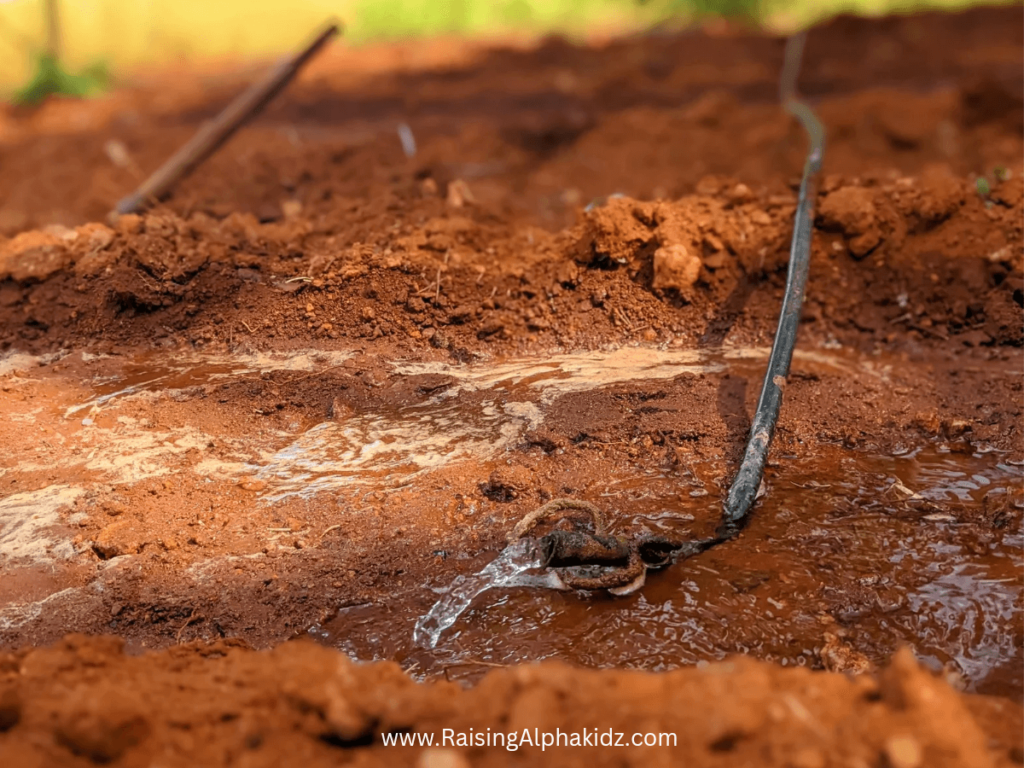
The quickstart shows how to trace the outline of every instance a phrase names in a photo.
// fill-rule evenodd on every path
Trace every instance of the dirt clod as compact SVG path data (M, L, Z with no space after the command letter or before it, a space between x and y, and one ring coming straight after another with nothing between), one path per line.
M869 189L858 187L844 187L829 194L820 202L819 215L822 226L836 228L846 236L849 250L855 257L863 258L881 242L882 236L879 228L877 212L874 203L874 193Z
M696 282L700 274L702 263L700 258L690 252L684 245L676 244L662 247L655 251L653 265L654 275L652 287L663 289L673 289L685 294ZM720 266L721 262L715 262Z

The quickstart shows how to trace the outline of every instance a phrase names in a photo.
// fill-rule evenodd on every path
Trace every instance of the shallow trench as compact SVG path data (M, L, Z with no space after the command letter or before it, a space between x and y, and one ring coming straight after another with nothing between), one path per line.
M473 681L492 667L553 657L586 666L665 670L742 653L782 664L847 668L884 660L901 644L929 664L956 674L968 690L1018 697L1022 694L1021 572L1024 538L1016 526L982 528L962 521L973 510L1021 507L1021 466L993 447L909 438L888 454L826 445L795 454L778 449L752 522L739 539L649 577L642 591L627 597L518 588L486 592L429 651L413 643L413 626L457 574L477 571L497 553L434 550L440 573L413 588L380 591L379 599L349 602L304 633L362 660L395 659L415 675ZM528 431L542 429L552 404L563 395L634 383L704 376L759 379L768 350L742 347L710 351L635 347L556 355L543 359L490 361L455 367L439 362L392 362L389 376L445 384L412 404L359 411L338 402L327 420L294 420L256 434L220 425L214 438L198 418L171 426L138 417L138 409L167 398L187 409L197 391L282 370L306 377L343 366L349 354L183 356L151 353L130 359L61 354L45 359L9 355L0 362L7 392L31 391L32 397L12 398L8 415L22 442L6 455L0 477L23 476L36 487L0 500L0 554L9 585L33 584L36 599L24 603L15 589L4 590L0 624L14 632L85 590L102 590L104 576L61 580L94 553L68 532L84 514L68 506L96 486L126 486L187 472L216 488L246 486L260 507L324 499L338 493L414 493L435 483L438 474L465 463L485 481L488 471L502 467ZM643 462L623 463L588 487L588 498L609 512L619 528L631 527L678 536L695 536L720 507L729 467L718 455L666 472ZM892 368L886 361L841 350L798 350L794 371L886 381ZM483 533L496 522L469 504L459 534ZM60 366L91 372L77 390L61 387ZM217 441L225 449L181 467L180 459ZM187 571L197 579L217 558L194 563ZM117 554L100 567L122 567L133 555ZM265 557L265 550L224 555L229 559Z

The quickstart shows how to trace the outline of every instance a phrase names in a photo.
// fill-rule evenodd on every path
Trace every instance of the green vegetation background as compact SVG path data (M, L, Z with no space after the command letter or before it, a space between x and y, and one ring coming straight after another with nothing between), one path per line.
M972 4L972 0L695 0L60 0L61 73L73 93L87 93L102 87L107 73L118 75L142 67L179 63L265 59L291 50L327 17L334 15L346 22L345 42L353 46L370 42L439 34L484 35L558 33L575 36L598 32L631 31L670 21L682 24L708 14L746 18L752 23L785 31L843 11L872 14L932 7L952 8ZM25 93L44 68L54 64L45 60L46 26L44 0L0 0L0 94Z

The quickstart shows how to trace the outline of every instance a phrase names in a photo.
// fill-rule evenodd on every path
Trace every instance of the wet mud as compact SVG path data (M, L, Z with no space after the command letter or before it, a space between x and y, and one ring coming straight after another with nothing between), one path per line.
M497 559L517 521L554 498L587 500L607 516L611 531L696 539L713 532L747 435L777 318L804 145L798 126L773 103L781 41L725 30L571 46L559 40L501 48L427 43L327 55L264 115L152 212L101 225L107 210L238 86L237 72L169 88L170 73L91 103L55 103L0 119L0 664L0 746L20 764L278 764L282 762L436 765L575 764L1008 765L1024 763L1020 729L1024 681L1024 445L1022 441L1024 148L1021 8L867 21L840 19L811 33L802 84L829 130L805 308L775 444L752 520L737 539L654 573L630 596L508 585L480 593L429 648L414 639L414 625L456 582ZM385 750L381 733L557 726L673 731L678 750ZM397 124L415 133L416 154L404 154ZM953 721L969 735L953 742Z

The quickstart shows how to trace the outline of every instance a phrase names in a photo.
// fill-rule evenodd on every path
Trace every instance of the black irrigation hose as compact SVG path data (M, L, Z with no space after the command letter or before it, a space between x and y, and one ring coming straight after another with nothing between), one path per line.
M685 542L654 539L625 542L604 536L603 522L591 504L570 500L555 500L527 516L516 528L512 538L517 538L550 512L565 509L585 510L594 517L594 533L588 534L553 532L542 539L550 567L603 565L626 560L643 568L657 568L698 554L735 537L743 526L757 496L779 415L796 339L810 259L815 181L821 165L824 148L824 128L810 107L797 99L795 87L806 35L802 33L788 40L780 83L780 96L784 108L799 120L809 137L810 147L804 166L795 217L786 284L779 321L764 380L743 460L726 498L720 526L713 537ZM604 580L603 588L624 586L620 582L633 579L632 570L620 566L621 573L606 573L599 579L587 580L587 589L598 588L590 583Z
M726 498L721 525L718 532L719 540L733 538L742 526L756 498L780 411L785 383L788 375L795 343L810 261L815 179L821 166L825 137L823 126L808 105L796 98L796 81L805 40L805 32L790 38L786 47L784 67L780 79L780 95L784 108L799 120L808 135L810 147L805 163L800 187L790 251L786 288L782 304L780 318L743 460Z

